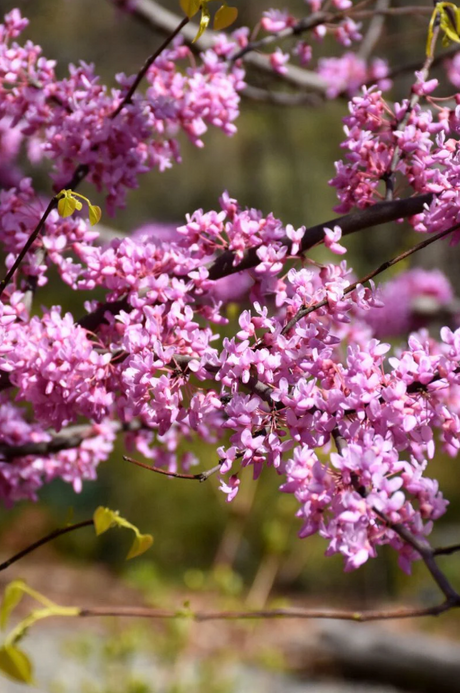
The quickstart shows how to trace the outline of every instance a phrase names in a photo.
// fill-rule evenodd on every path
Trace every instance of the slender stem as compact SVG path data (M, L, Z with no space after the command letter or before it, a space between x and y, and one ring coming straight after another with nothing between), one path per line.
M63 528L57 529L39 540L35 542L16 554L6 561L0 564L0 571L8 568L9 566L35 550L43 545L52 541L56 538L65 534L83 527L94 525L93 519L83 521L67 526Z
M110 118L113 119L118 115L125 106L131 102L131 98L150 67L163 51L189 22L189 19L186 15L180 22L175 29L165 40L160 46L146 61L144 65L138 73L137 76L123 100L117 108L111 115Z
M445 575L438 566L434 558L435 554L434 550L426 539L421 541L414 536L406 527L399 523L394 523L382 513L373 507L374 511L385 523L420 555L432 577L446 598L447 602L456 607L460 607L460 596L452 586Z
M394 176L402 154L402 151L397 140L394 150L390 165L382 178L386 185L386 200L389 201L393 200L394 188ZM440 22L438 20L434 27L429 54L427 56L420 72L419 81L422 82L427 79L434 57L434 47L438 38L440 30ZM412 89L407 110L403 118L397 125L398 131L403 131L408 124L413 111L420 99L420 95Z
M202 482L206 480L220 469L221 465L220 463L214 467L206 471L195 474L187 474L169 471L164 469L146 464L127 456L123 456L123 459L128 462L148 470L168 477Z
M5 276L3 280L0 281L0 297L4 290L11 280L22 261L29 250L37 238L44 225L47 218L51 212L57 205L57 196L54 196L49 203L47 208L41 218L36 227L29 237L21 251L10 269Z
M449 610L454 607L448 600L437 605L423 608L403 608L391 610L380 610L358 611L348 610L289 608L237 611L207 611L173 610L142 607L129 607L101 606L81 608L79 615L83 617L104 617L108 616L119 617L132 617L156 619L174 619L185 618L200 622L216 620L291 619L328 619L360 622L386 620L414 618L437 615Z
M385 262L364 277L348 286L345 290L343 295L345 296L356 289L358 286L366 283L379 274L418 251L426 247L440 239L450 234L454 231L460 228L460 223L451 227L434 235L418 244L410 249ZM296 314L285 326L282 331L282 334L285 334L291 330L300 319L328 304L328 299L326 298L310 306L300 309Z
M456 552L460 552L460 544L455 544L457 545L452 545L444 547L439 547L434 549L433 551L434 555L450 555Z
M298 254L300 255L320 243L324 241L324 227L332 228L337 224L342 230L342 236L347 235L403 218L410 217L423 212L425 205L429 204L435 196L430 193L388 202L380 202L362 210L356 210L350 213L307 228L302 239ZM244 255L241 261L235 264L236 254L230 250L225 251L220 255L216 259L208 269L210 279L216 280L235 273L255 267L261 262L257 254L257 248L251 248ZM290 250L292 243L288 237L280 239L280 243Z
M144 65L138 73L133 83L122 101L109 117L110 119L114 119L123 109L130 102L133 95L149 68L185 25L190 21L188 17L185 17L171 34L165 39L161 45L146 61ZM11 280L26 254L40 233L48 216L57 204L58 196L54 196L49 203L47 208L35 229L29 237L15 261L13 265L7 273L4 279L0 281L0 297ZM84 179L88 174L90 170L88 165L84 164L80 164L75 170L71 179L63 188L74 190Z
M371 506L373 512L379 518L405 542L413 548L421 557L432 577L446 598L445 604L449 604L452 607L460 607L460 596L452 586L445 575L435 561L435 551L426 539L419 539L410 532L410 530L402 524L393 522L386 514ZM347 443L344 437L340 433L336 427L332 433L335 441L338 453L343 456L347 448ZM360 486L358 476L354 475L352 478L354 488L364 499L367 495L365 489Z

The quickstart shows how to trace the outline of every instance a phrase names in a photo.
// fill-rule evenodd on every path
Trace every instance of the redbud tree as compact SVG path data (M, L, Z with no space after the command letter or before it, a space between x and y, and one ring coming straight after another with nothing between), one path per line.
M163 31L165 39L134 75L116 74L117 88L105 88L89 63L71 64L62 80L37 44L20 38L28 22L17 9L7 13L0 28L0 146L1 150L0 241L6 264L0 287L0 495L7 506L24 499L36 500L43 485L59 477L79 491L96 476L99 464L107 460L118 437L149 460L147 467L171 476L202 480L217 473L221 491L231 503L244 476L260 477L271 466L279 473L280 492L296 496L301 539L317 533L326 541L326 555L342 554L345 570L358 569L387 544L397 553L400 567L409 574L413 560L422 559L445 598L437 605L394 612L349 614L358 619L438 613L460 605L460 597L439 567L435 557L460 547L432 548L428 539L434 523L449 506L426 467L440 449L455 457L460 447L460 331L446 325L435 335L411 323L411 301L425 295L446 306L452 301L452 288L441 272L407 271L380 289L372 278L432 242L457 244L460 239L460 105L459 10L451 3L397 8L348 0L299 0L296 16L277 8L264 12L257 27L238 26L237 8L210 0L180 0L170 13L151 0L113 1L119 10ZM182 136L203 148L210 127L236 138L242 95L314 107L334 98L349 99L348 114L337 127L343 128L342 149L327 184L335 189L338 201L329 219L297 228L255 208L244 208L225 190L213 210L191 209L183 224L167 234L135 234L107 241L97 223L129 203L130 190L142 185L144 173L180 165ZM392 82L401 74L381 57L364 58L358 49L367 41L377 56L381 28L389 17L400 14L417 15L425 20L425 33L408 97L395 104L391 97ZM384 223L405 221L424 237L420 243L359 279L345 261L344 237ZM65 313L59 305L40 309L36 303L52 269L73 292L97 292L98 299L81 300L81 315ZM114 512L99 507L92 521L99 533L116 524L135 530L131 557L148 548L152 541ZM195 473L195 456L177 453L182 440L200 440L215 445L215 466ZM32 161L48 160L48 199L15 165L24 152ZM15 644L26 628L16 630L2 651L2 666L27 679L27 664ZM232 337L221 338L220 329L226 322L226 301L244 296L249 302ZM246 66L276 77L283 90L263 90L248 83ZM429 77L430 68L442 55L450 98L436 98L438 80ZM22 583L13 583L5 600L4 617L23 591L44 600ZM77 191L82 182L105 197L102 210ZM314 56L325 36L335 40L335 58ZM310 259L307 251L324 242L329 258L323 265ZM392 347L384 338L405 333L411 334ZM44 610L57 614L60 608L45 599ZM90 614L77 606L61 615ZM440 45L454 42L447 53Z

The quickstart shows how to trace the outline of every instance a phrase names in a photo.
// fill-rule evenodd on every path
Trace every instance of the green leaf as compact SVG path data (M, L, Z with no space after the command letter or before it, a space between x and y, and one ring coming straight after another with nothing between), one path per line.
M58 204L58 212L61 217L65 218L71 216L74 212L77 207L77 199L73 198L70 191L63 191L64 195L59 199ZM80 207L81 209L81 202Z
M447 46L452 42L460 42L460 11L455 4L448 2L440 2L435 5L431 18L428 31L427 46L426 53L428 57L432 57L433 51L433 37L435 24L439 16L440 28L443 33L442 45Z
M118 511L113 511L107 508L101 506L96 509L93 516L96 534L99 535L103 533L113 526L123 527L131 530L135 533L135 538L128 554L127 559L133 558L147 551L153 543L153 537L148 534L142 535L137 528L137 527L124 518L119 515Z
M198 31L192 42L196 42L202 35L205 31L209 24L210 20L210 13L207 5L203 5L201 13L200 23Z
M200 10L201 0L180 0L180 5L186 16L190 19Z
M133 543L127 556L127 560L131 559L140 555L147 551L151 547L153 543L153 537L149 534L138 534L135 538Z
M25 653L14 645L6 645L0 648L0 671L2 672L14 680L29 684L33 683L32 670L31 662Z
M97 224L100 221L102 214L100 206L89 204L89 212L90 224L93 225Z
M238 12L237 8L233 7L229 7L226 5L222 5L216 13L214 17L213 28L216 30L221 30L226 28L233 24L238 16Z
M456 42L460 42L459 29L459 10L453 3L443 2L436 5L439 8L441 17L441 29L445 34L443 43L451 41Z
M11 613L21 600L23 596L25 584L23 580L15 580L8 584L5 589L0 612L0 624L2 629L4 629Z
M99 506L96 510L93 515L93 519L97 536L105 532L111 527L119 523L119 517L117 512L101 506Z

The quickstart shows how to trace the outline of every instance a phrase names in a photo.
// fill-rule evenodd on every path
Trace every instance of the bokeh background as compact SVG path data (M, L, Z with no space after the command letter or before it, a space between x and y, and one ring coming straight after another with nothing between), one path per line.
M205 607L254 608L290 603L351 608L436 601L439 597L423 566L416 564L412 578L402 574L389 550L356 572L345 574L340 557L324 558L324 542L316 537L299 541L295 499L278 493L280 478L269 468L256 483L247 476L235 501L227 505L214 477L202 485L167 479L123 462L123 448L118 445L109 462L100 466L97 482L86 483L80 496L59 480L44 488L36 505L23 503L0 511L1 555L3 559L67 520L70 507L75 521L89 518L97 505L110 506L156 538L150 553L129 564L124 562L127 546L123 535L113 531L96 540L92 531L85 529L62 538L0 576L3 585L15 575L26 575L35 586L65 603L150 603L159 606L179 606L186 600ZM182 141L183 163L161 173L155 171L142 177L140 189L129 193L127 208L102 222L121 233L128 233L149 222L183 223L185 215L198 208L215 209L224 189L243 204L272 213L296 227L331 220L336 197L327 182L334 174L334 161L341 157L342 117L348 112L345 98L316 107L288 108L242 99L237 135L228 139L219 131L208 132L203 150ZM316 681L314 689L305 678L298 690L319 690L322 678L344 680L347 667L325 664L324 654L313 655L317 643L314 626L304 623L205 626L175 623L152 627L126 623L68 626L77 632L43 630L42 643L65 643L45 673L51 693L139 693L244 690L269 690L276 678L263 679L262 671L297 671ZM0 0L1 15L16 6L31 20L26 36L43 47L44 56L58 60L58 75L65 76L68 63L94 62L103 82L112 86L116 72L135 73L161 40L160 34L118 10L107 0ZM347 238L348 260L359 275L419 240L414 232L396 223ZM428 18L422 15L388 21L377 50L394 67L423 60ZM460 487L457 460L441 457L432 462L432 472L452 504L432 536L435 544L453 543L460 537ZM412 266L444 268L458 290L460 282L455 252L442 245L414 257ZM407 623L403 629L454 640L459 639L458 614L450 612L441 618ZM74 296L57 279L39 292L38 305L62 304L76 316L82 315L84 295ZM240 13L237 24L255 26L264 10L277 4L270 0L235 1ZM30 169L25 161L25 174L32 175L37 189L46 196L50 193L46 169ZM186 442L207 469L216 463L215 449ZM227 661L248 662L244 682L235 687L234 671L223 675ZM406 96L411 85L411 73L396 80L392 95L397 101ZM450 580L459 579L460 556L445 558L443 566ZM337 44L329 40L315 46L315 55L338 54ZM229 333L245 303L228 305ZM156 658L158 669L141 674L146 651ZM394 684L427 691L415 676L404 683L400 675ZM284 0L283 5L300 14L305 6L301 0ZM268 86L267 78L254 73L247 79L254 85ZM286 680L279 690L297 690L294 680ZM92 189L82 187L94 203L98 202ZM161 3L176 12L178 1ZM254 665L262 678L250 679ZM41 638L38 626L29 639ZM193 662L189 679L183 670ZM326 257L320 249L314 257Z

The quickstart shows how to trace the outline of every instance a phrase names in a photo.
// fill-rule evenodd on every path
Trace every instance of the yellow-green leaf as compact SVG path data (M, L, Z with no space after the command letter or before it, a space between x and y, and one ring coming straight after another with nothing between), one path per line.
M140 555L147 551L151 547L153 543L153 537L149 534L143 534L145 535L138 534L135 538L130 550L127 556L127 560L131 559Z
M190 19L200 10L201 0L180 0L180 5L186 16Z
M192 42L196 42L202 35L208 26L210 21L210 15L209 10L207 6L203 6L201 11L201 15L199 28L197 33Z
M31 662L25 653L14 645L5 645L0 650L0 671L15 680L24 683L29 684L33 683L32 670Z
M6 625L9 617L11 613L21 600L24 593L24 581L20 580L15 580L8 584L5 589L0 612L0 623L2 630Z
M63 195L58 202L58 212L60 216L64 218L71 216L74 212L77 206L77 201L70 195Z
M435 24L439 16L440 28L443 33L443 38L442 42L444 46L448 45L451 41L456 42L460 42L460 11L455 4L448 2L440 2L435 5L431 18L428 31L427 48L426 52L427 56L431 57L433 52L433 37Z
M118 513L107 508L101 506L96 509L93 515L93 519L95 527L96 535L100 536L99 535L105 532L111 527L118 524Z
M89 204L89 212L90 224L93 225L97 224L100 221L102 214L100 206Z
M226 5L222 5L216 13L214 17L213 28L216 30L220 30L224 29L228 27L235 22L238 15L238 10L234 7L230 7Z
M444 40L458 42L460 42L459 29L460 29L459 14L458 8L452 3L445 2L436 4L440 8L441 20L441 29L445 34Z

